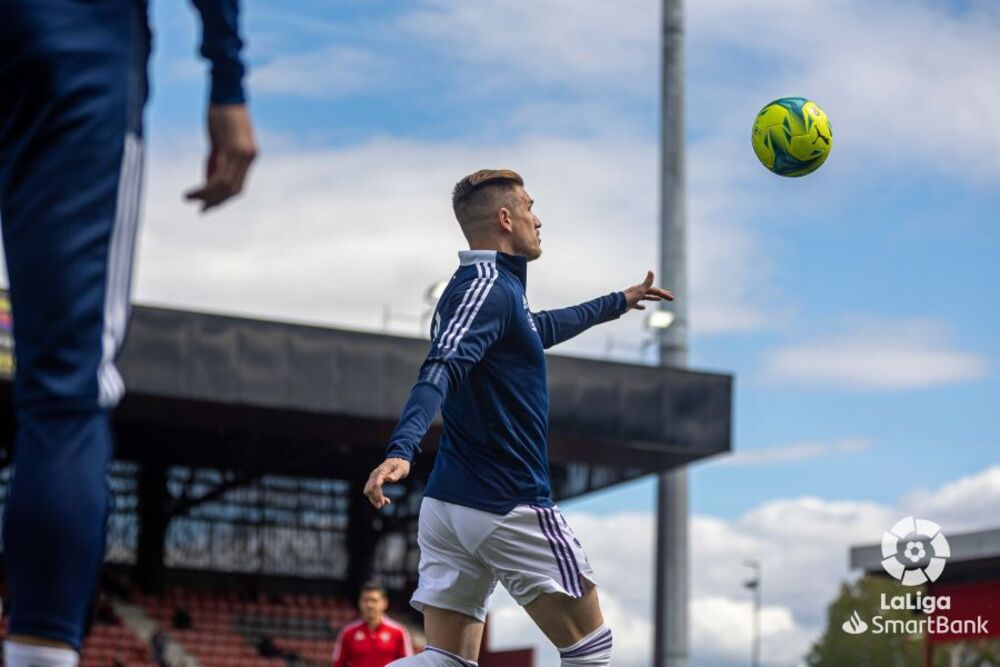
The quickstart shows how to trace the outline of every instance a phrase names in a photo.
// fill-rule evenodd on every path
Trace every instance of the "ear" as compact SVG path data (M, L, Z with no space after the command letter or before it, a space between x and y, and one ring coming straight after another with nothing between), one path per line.
M497 213L497 222L503 231L508 232L512 232L512 224L510 210L505 207L501 207Z

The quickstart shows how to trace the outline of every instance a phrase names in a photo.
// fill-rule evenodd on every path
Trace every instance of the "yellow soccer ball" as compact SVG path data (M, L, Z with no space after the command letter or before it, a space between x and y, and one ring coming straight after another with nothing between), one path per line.
M797 177L811 173L821 166L827 158L832 146L832 128L828 118L821 108L812 101L799 97L784 97L771 102L759 112L754 122L752 134L752 143L754 151L761 163L772 172L787 177Z

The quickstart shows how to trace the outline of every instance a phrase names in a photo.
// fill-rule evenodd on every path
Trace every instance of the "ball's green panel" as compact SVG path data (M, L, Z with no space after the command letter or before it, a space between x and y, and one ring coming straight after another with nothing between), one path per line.
M792 177L806 175L821 166L829 154L832 143L832 128L826 115L815 103L800 97L788 97L776 100L765 106L758 114L755 120L752 133L752 145L755 153L763 165L773 172L783 176Z

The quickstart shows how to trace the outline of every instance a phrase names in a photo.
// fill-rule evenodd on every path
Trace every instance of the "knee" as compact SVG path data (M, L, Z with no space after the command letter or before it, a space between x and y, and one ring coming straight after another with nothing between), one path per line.
M104 292L103 280L82 279L71 285L35 284L39 279L27 280L24 275L19 275L18 296L14 297L14 310L15 402L19 411L82 410L99 406L99 396L112 387L101 386L109 382L100 373L109 374L102 367L112 360L117 349L117 340L106 340L103 296ZM21 269L20 274L31 273L32 267ZM45 295L36 294L44 288Z
M22 414L15 441L14 468L8 501L8 516L16 515L30 522L54 522L71 527L81 521L88 525L87 517L103 517L110 494L106 475L113 451L113 439L109 416L105 411L76 413L53 412L44 414Z
M81 340L79 336L71 335L60 337L51 334L29 340L27 335L19 336L15 344L16 367L14 400L19 413L48 413L62 411L80 411L100 407L100 396L105 389L100 376L102 361L102 349L99 340Z

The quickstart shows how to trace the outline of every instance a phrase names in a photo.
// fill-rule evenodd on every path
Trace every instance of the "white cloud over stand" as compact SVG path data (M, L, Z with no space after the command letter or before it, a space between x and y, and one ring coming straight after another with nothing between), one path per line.
M697 667L738 667L748 663L750 652L752 602L742 585L751 572L742 563L747 558L758 559L763 567L762 659L766 667L786 667L798 664L823 628L827 605L836 597L841 583L858 575L847 570L849 546L879 543L882 533L903 516L915 515L937 521L947 535L998 526L993 518L1000 507L1000 465L931 490L917 490L890 506L867 502L827 500L811 497L776 499L753 508L733 520L695 515L690 524L692 582L691 595L691 664ZM647 513L628 513L599 516L563 510L584 545L601 586L601 601L615 636L615 664L619 667L645 667L651 656L653 516ZM538 647L538 667L556 667L559 658L525 615L502 590L494 597L492 641L494 648Z

